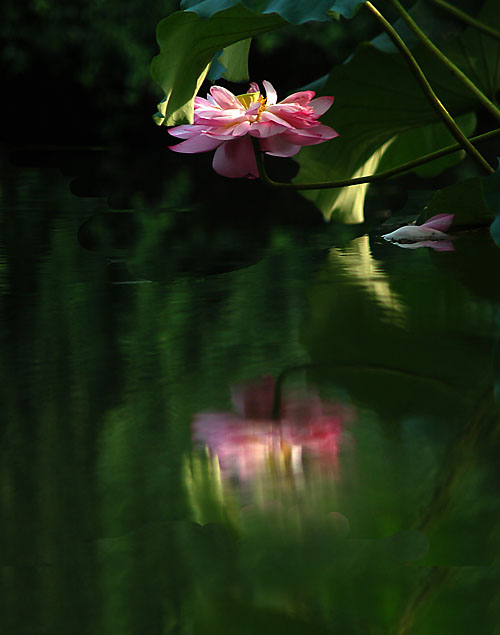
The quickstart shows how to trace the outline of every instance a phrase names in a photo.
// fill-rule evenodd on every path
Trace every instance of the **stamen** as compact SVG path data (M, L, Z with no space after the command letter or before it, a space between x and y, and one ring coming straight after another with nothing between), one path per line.
M261 96L260 95L259 100L261 104L257 113L257 118L259 117L261 113L265 110L267 101L267 99Z
M248 93L236 96L238 100L247 111L251 104L261 101L261 97L259 92L252 93Z

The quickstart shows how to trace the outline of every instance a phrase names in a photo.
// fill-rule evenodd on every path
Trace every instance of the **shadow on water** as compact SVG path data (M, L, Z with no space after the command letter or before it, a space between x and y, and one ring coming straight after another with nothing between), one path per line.
M19 635L114 634L230 635L328 633L494 633L498 623L498 411L493 392L498 302L497 276L500 259L488 234L472 233L456 238L454 252L400 249L359 228L327 228L300 196L279 197L259 185L200 176L206 157L194 157L193 172L161 154L150 158L148 180L143 163L99 149L88 152L16 153L1 178L3 239L0 252L2 419L0 451L1 563L0 621L3 632Z

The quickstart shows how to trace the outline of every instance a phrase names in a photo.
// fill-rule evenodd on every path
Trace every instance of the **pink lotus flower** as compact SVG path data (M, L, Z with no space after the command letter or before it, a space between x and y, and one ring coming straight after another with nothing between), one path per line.
M259 176L251 142L249 135L258 139L262 151L274 156L289 157L298 153L302 146L315 145L339 136L335 130L319 122L318 118L331 107L334 98L329 96L313 99L315 91L300 91L277 103L277 93L269 81L263 81L266 97L261 94L256 83L250 85L248 93L237 96L222 86L212 86L206 99L196 96L194 104L194 123L174 127L169 130L170 135L186 140L169 148L178 153L197 153L216 149L213 161L213 169L223 176L234 178Z
M449 235L445 233L451 225L454 218L454 214L440 214L434 216L421 225L408 225L400 228L388 234L382 236L385 240L396 243L400 246L408 248L429 247L441 251L453 251L454 248Z
M235 413L225 412L201 413L196 416L193 423L193 440L205 444L213 455L217 456L222 473L227 478L236 476L240 481L248 481L267 471L273 462L285 461L294 473L302 471L302 461L304 453L323 465L336 466L338 452L343 436L343 424L352 419L352 410L338 403L323 403L315 391L299 396L288 396L283 400L279 419L272 418L275 383L272 377L266 376L258 382L235 387L232 392Z

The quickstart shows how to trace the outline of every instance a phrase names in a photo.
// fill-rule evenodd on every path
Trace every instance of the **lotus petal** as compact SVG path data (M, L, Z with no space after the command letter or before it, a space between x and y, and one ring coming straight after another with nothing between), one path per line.
M218 173L231 178L244 177L259 177L252 146L248 134L258 139L262 150L274 156L287 157L295 155L302 146L313 145L332 139L339 135L335 130L319 122L318 118L331 107L334 97L326 96L313 99L315 91L299 91L278 103L276 90L269 81L263 80L266 99L261 96L259 87L255 82L251 82L248 94L237 96L222 86L212 86L206 98L196 97L194 101L194 124L176 126L169 131L172 136L186 140L170 149L180 153L202 152L216 149L213 166Z
M221 175L230 178L257 177L259 176L254 154L252 149L251 142L247 135L232 141L225 142L217 148L213 161L213 167L216 172Z
M454 214L439 214L432 217L421 225L423 227L429 227L444 232L448 231L452 223L454 218Z
M385 240L393 242L403 242L410 243L422 241L431 241L448 240L450 236L440 231L429 227L410 225L400 228L388 234L382 236Z

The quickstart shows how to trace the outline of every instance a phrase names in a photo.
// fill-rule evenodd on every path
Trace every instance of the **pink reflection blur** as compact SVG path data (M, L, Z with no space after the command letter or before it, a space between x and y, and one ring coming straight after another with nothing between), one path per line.
M246 482L264 474L288 473L296 475L302 473L305 463L332 471L338 471L338 453L343 437L344 425L353 418L353 409L336 402L323 402L315 391L299 394L282 395L279 419L272 418L275 381L271 376L265 376L260 380L233 387L231 397L236 412L211 412L197 414L193 423L193 440L207 446L213 456L217 456L223 478L236 478L240 481Z

